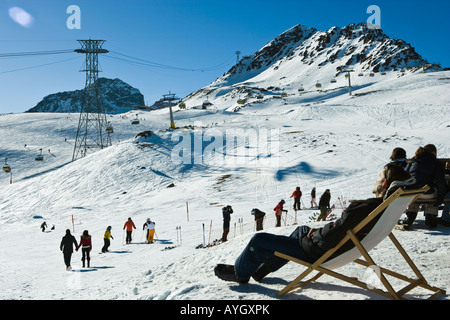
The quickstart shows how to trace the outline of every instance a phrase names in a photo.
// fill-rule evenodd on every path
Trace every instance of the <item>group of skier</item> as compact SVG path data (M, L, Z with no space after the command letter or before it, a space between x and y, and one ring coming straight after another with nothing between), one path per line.
M84 230L78 243L74 236L71 233L69 228L67 231L60 244L60 249L63 253L64 260L67 272L72 270L71 263L71 258L75 248L77 252L81 247L82 251L82 257L81 259L83 268L90 267L90 259L91 261L90 253L92 249L92 236L90 235L88 230ZM146 238L146 242L150 244L154 242L155 230L155 222L150 219L147 219L143 226L143 231L147 229ZM132 240L133 229L137 229L130 216L123 226L123 230L126 231L126 245L131 244ZM114 239L111 232L112 226L107 226L103 239L104 243L100 253L105 253L109 251L110 243L111 245L110 239Z
M330 189L326 189L321 197L318 206L316 202L316 189L314 186L311 192L311 208L319 208L321 213L316 221L325 221L331 210L330 205L330 200L331 196ZM222 242L226 242L229 232L231 216L233 212L232 206L228 205L222 208L223 222L223 227ZM254 217L257 232L263 230L263 223L266 213L254 207L251 212ZM280 227L282 214L289 211L283 208L286 202L282 198L278 203L274 209L276 220L276 227ZM294 199L293 209L296 211L301 209L301 202L302 192L299 186L296 188L290 197Z

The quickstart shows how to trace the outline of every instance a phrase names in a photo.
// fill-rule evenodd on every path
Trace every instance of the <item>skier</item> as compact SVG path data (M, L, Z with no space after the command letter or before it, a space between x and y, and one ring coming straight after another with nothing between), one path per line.
M77 248L77 252L80 247L82 247L82 258L81 260L83 265L81 266L85 267L85 260L87 260L87 267L90 267L90 252L92 249L92 245L91 234L90 236L88 230L85 230L81 236L80 242Z
M110 245L110 238L113 239L114 239L111 233L112 226L108 226L104 234L104 246L102 248L102 253L108 252L109 251L108 249Z
M293 193L290 198L294 198L294 204L293 208L295 211L300 210L301 210L301 208L300 204L302 193L300 189L300 187L297 187L295 191Z
M283 212L287 212L285 213L289 212L283 208L283 206L285 203L285 201L283 200L281 200L274 209L276 217L276 227L280 227L281 225L281 216Z
M330 208L330 202L331 196L330 189L326 189L326 190L322 195L319 201L319 204L320 214L317 220L318 221L326 221L326 219L328 212Z
M264 218L266 214L258 209L254 208L253 210L252 208L251 214L255 216L254 217L256 224L256 231L260 231L263 230L263 224Z
M41 224L40 228L42 229L42 232L45 232L45 230L47 227L47 225L45 221Z
M222 208L223 220L223 229L222 242L226 242L229 231L230 225L231 215L233 212L232 206L228 205L227 206Z
M316 202L316 189L314 186L311 192L311 209L313 208L317 208L318 206Z
M69 229L66 230L66 235L63 237L60 245L60 249L63 253L65 265L66 265L66 269L67 271L71 271L72 270L71 265L71 258L73 251L73 247L74 245L77 252L78 250L78 245L76 240L74 236L72 235L71 234Z
M151 220L150 218L147 218L145 223L143 225L143 230L147 230L146 237L147 240L149 236L149 229L147 228L148 224L152 221Z
M126 244L130 244L132 240L132 234L133 228L136 229L135 225L130 216L127 221L125 223L123 229L124 231L126 228Z
M149 221L146 226L147 230L148 230L147 235L148 233L147 242L149 244L153 243L153 239L155 234L155 222L151 221Z

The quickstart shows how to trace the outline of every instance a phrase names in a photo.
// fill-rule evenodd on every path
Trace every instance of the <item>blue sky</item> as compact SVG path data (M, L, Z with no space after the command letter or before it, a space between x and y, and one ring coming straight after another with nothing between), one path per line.
M119 78L140 89L149 105L170 91L182 97L210 83L233 66L236 60L235 51L239 50L244 55L251 55L282 32L298 24L325 30L333 26L343 27L351 23L366 22L371 15L366 10L371 5L377 5L381 10L381 28L390 37L404 40L412 44L418 53L430 62L441 63L443 67L450 67L450 0L406 1L368 1L238 0L13 0L0 0L0 54L73 49L80 48L76 39L103 39L107 41L104 47L116 53L100 57L102 77ZM84 88L85 74L79 71L83 64L83 55L74 53L53 55L20 57L0 57L0 113L25 111L35 106L44 96L61 91L69 91ZM66 21L72 16L66 12L70 5L79 6L81 13L81 29L68 29ZM159 68L132 64L116 58L130 59L117 53L150 61L170 67ZM18 17L20 24L12 19L9 12L12 7L20 8L32 17L32 23L27 25Z

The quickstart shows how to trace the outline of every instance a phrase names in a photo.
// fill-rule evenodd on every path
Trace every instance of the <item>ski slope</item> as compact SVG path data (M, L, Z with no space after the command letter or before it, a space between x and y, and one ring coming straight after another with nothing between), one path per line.
M394 76L362 86L349 98L346 88L291 94L287 98L267 97L260 101L249 101L232 112L237 103L223 96L209 96L215 106L208 110L193 108L174 110L175 123L179 129L174 132L166 130L170 125L168 110L131 112L107 117L114 126L113 146L71 163L78 114L16 114L0 115L0 160L7 159L14 175L2 173L0 177L0 267L2 271L0 299L89 300L95 299L190 300L266 300L279 299L275 294L299 274L299 267L289 264L260 283L241 285L224 282L214 276L213 269L217 263L233 263L254 233L251 228L231 230L228 242L211 248L195 248L219 237L222 223L221 207L233 205L232 226L241 220L246 227L252 223L251 209L257 207L273 217L273 209L280 199L286 199L288 212L293 217L291 194L297 185L303 192L303 204L309 207L309 193L315 185L319 197L329 187L332 201L369 198L380 171L395 147L403 147L411 158L419 146L432 143L438 147L439 157L450 157L450 72L412 74L399 78ZM395 231L396 236L432 285L450 290L450 229L440 226L432 230L425 227L423 215L419 214L414 232ZM320 281L300 291L294 292L281 299L355 300L382 299L376 295L327 277L322 277ZM89 230L93 240L91 268L81 268L81 250L72 255L72 272L66 271L59 245L68 227L78 240L83 230ZM389 268L400 270L408 267L392 255L393 247L387 240L372 251L375 261ZM156 222L156 244L144 244L142 225L148 217ZM238 140L236 145L227 144L233 131L260 137L264 143L254 145ZM123 225L129 216L136 223L132 245L125 245ZM296 226L289 222L277 229L268 219L264 231L289 235ZM312 210L301 210L297 214L298 223L319 227L325 222L311 222ZM111 253L98 254L103 244L103 234L107 226L112 226ZM344 266L342 270L362 279L372 276L353 266ZM180 146L194 145L187 155L192 164L180 163ZM210 136L224 137L223 149L215 139L215 152L209 153ZM57 229L42 233L39 227L43 221ZM138 133L148 130L154 133L149 139L135 138ZM140 125L131 125L129 121L137 115L141 120ZM33 160L41 150L45 159L42 163ZM424 295L419 289L411 298L420 298Z

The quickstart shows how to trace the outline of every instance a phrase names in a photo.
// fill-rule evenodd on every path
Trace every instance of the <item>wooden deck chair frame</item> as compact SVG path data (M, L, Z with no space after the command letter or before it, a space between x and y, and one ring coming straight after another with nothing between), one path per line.
M304 272L277 294L282 296L291 291L297 289L317 280L324 274L340 279L351 284L376 293L388 298L397 300L404 299L405 294L417 287L422 287L434 293L428 299L434 299L441 295L446 294L445 290L429 285L422 274L401 245L392 233L396 223L408 205L414 201L430 188L427 186L421 189L409 190L399 189L375 209L361 222L354 228L347 231L347 234L336 247L326 252L323 256L313 263L306 262L278 252L275 255L302 265L308 268ZM415 274L416 278L411 278L396 272L376 265L369 252L375 245L372 243L367 249L363 244L366 239L370 237L372 233L382 219L383 215L364 239L360 241L355 235L365 226L376 217L387 210L390 205L394 206L389 211L388 216L383 219L384 223L389 219L387 234L383 238L378 240L377 244L387 237L391 240L401 255ZM355 278L338 273L331 270L337 268L341 265L345 265L353 261L358 264L374 270L374 266L380 271L379 277L386 290L375 288ZM347 241L352 241L355 246L353 249L329 261L327 261L336 251L344 245ZM396 291L389 282L385 275L394 277L408 283L405 287ZM340 260L337 266L327 267L340 259L340 257L349 254L347 258L354 256L349 261L345 261L346 257ZM307 281L303 281L312 271L318 271L316 275ZM362 256L365 260L358 259Z

